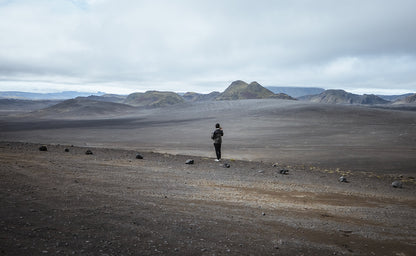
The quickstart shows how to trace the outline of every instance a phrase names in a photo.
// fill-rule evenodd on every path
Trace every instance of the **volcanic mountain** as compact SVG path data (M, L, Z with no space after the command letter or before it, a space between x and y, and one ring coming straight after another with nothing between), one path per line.
M208 94L202 94L194 92L189 92L185 93L182 97L187 101L193 102L202 101L208 101L215 100L220 94L220 93L215 91Z
M232 83L220 96L215 99L220 100L228 100L251 99L260 99L271 98L290 99L294 99L289 96L285 94L275 94L271 91L262 86L256 82L252 82L249 84L241 80L237 80Z
M298 98L299 99L318 103L337 104L363 104L367 105L382 104L386 104L390 102L375 95L371 95L363 94L365 95L360 95L349 93L343 90L327 90L317 95L312 95Z
M403 99L398 100L393 103L395 104L412 104L416 103L416 93L411 95L410 95Z
M148 91L144 93L133 93L127 96L123 103L134 106L147 107L162 107L172 105L185 102L183 98L177 94L173 92Z

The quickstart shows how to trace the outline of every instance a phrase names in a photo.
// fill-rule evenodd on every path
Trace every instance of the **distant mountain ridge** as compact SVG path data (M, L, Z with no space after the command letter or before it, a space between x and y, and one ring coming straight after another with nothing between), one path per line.
M129 95L105 94L100 92L96 95L88 93L80 93L88 95L79 97L72 98L63 102L63 99L55 100L24 99L8 98L0 99L0 111L9 112L27 112L36 111L37 114L52 115L52 111L68 116L85 115L89 112L92 115L99 115L119 113L139 108L153 108L166 107L187 102L197 102L223 100L264 99L279 99L294 100L296 99L284 93L278 93L282 91L290 92L294 95L323 90L322 88L293 87L291 92L288 87L271 87L275 92L266 88L256 82L247 83L241 80L238 80L231 83L222 93L218 92L213 92L206 94L191 92L180 94L174 92L152 91L148 91L144 93L133 93ZM381 97L376 95L359 95L347 92L343 90L325 90L318 94L302 96L298 98L300 100L321 103L332 104L347 104L374 105L377 107L382 107L386 104L393 104L397 107L408 106L413 107L416 103L416 94L394 95ZM28 93L32 97L69 97L72 95L79 95L79 92L71 91L47 94ZM0 96L13 97L27 96L26 92L0 92ZM47 110L42 112L43 108Z
M12 91L0 91L0 98L26 99L31 100L61 100L70 99L78 97L86 97L91 95L100 96L104 95L106 93L100 92L99 92L94 93L90 92L66 91L54 93L34 93L30 92Z
M404 98L399 99L394 102L394 104L412 104L416 103L416 93L414 94L412 94Z
M349 93L343 90L334 90L326 90L319 94L300 97L299 99L302 100L319 103L336 104L362 104L366 105L385 104L390 103L390 101L385 100L375 95L371 95L363 94L365 95L360 95Z
M288 95L294 98L297 98L308 95L314 95L319 94L325 91L325 89L316 87L285 87L269 86L264 87L268 89L271 91L276 94L283 93Z
M414 93L406 93L408 94L396 95L376 95L379 97L386 100L390 101L394 102L392 101L402 100L406 98L407 97L414 95Z
M87 97L86 98L86 99L98 101L111 102L118 103L122 103L126 100L127 96L123 95L111 94L106 94L99 96L95 95L91 95Z
M37 110L49 107L57 104L63 101L59 100L35 100L13 99L0 99L0 110L3 111L21 111L28 112Z

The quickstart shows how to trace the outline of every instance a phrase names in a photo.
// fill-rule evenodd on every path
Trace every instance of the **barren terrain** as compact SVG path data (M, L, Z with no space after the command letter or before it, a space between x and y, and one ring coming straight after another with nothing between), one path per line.
M242 101L195 103L160 109L142 109L124 116L110 117L100 115L77 118L47 112L26 114L3 115L0 119L0 159L1 166L0 195L1 205L0 239L1 255L60 254L101 255L412 255L416 248L416 186L414 178L416 167L416 115L414 111L369 108L357 106L338 106L274 100L248 100ZM223 162L213 162L214 151L209 136L216 122L220 122L224 128ZM404 188L392 188L391 183L400 179ZM39 151L39 145L47 145L48 151ZM184 164L190 157L196 162L192 165ZM348 183L337 181L342 174ZM290 170L287 175L279 174L282 169ZM136 153L141 153L145 159L136 159ZM92 155L85 155L87 148L93 151ZM229 163L231 168L224 168L223 163Z

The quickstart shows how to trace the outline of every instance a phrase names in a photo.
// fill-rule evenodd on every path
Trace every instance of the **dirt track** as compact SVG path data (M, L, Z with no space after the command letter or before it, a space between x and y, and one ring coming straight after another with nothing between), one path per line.
M1 255L46 255L50 254L77 255L412 255L416 249L416 188L413 177L403 176L404 188L396 189L390 186L395 176L358 172L350 173L313 169L294 169L289 167L289 175L279 175L279 170L288 166L273 167L272 163L229 161L231 168L224 168L210 158L194 157L195 165L186 165L187 156L142 152L144 160L135 159L136 151L100 148L92 148L94 155L84 155L87 148L55 145L48 145L48 152L38 151L39 144L0 142L0 161L1 165L0 196L1 204L0 241ZM340 174L345 174L350 183L341 183L337 181Z

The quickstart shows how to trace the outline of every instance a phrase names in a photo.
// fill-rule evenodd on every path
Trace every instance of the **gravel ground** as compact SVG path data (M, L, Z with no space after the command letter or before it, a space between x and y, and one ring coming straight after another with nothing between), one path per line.
M354 172L303 166L285 166L274 163L225 159L219 163L208 157L165 154L108 148L90 148L65 145L47 145L47 151L39 151L40 143L0 142L0 218L0 255L281 255L413 255L416 248L416 186L414 177L407 175L365 172ZM401 180L404 188L392 188L391 183L395 180ZM347 178L347 183L337 181L342 174ZM184 164L187 159L193 159L195 163L191 165ZM290 170L287 175L279 174L282 169ZM139 152L145 159L135 159ZM224 163L229 163L231 168L224 168ZM84 154L89 148L93 155Z

